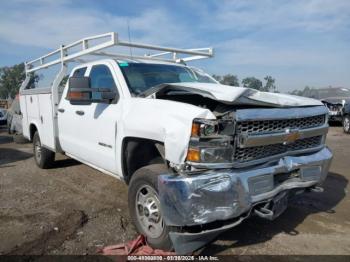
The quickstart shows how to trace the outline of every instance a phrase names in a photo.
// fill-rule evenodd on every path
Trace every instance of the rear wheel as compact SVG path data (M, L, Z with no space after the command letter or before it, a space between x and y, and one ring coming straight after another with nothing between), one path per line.
M343 117L343 129L345 133L350 133L350 116L348 115L347 115Z
M133 175L130 182L128 192L128 202L130 215L138 232L146 236L147 242L154 248L165 250L169 251L173 249L169 234L169 229L163 220L158 192L158 175L167 171L166 167L162 164L152 164L138 169Z
M34 158L36 163L38 167L45 169L51 167L54 161L55 153L46 148L42 147L42 146L38 132L35 132L34 136L33 137L33 146Z

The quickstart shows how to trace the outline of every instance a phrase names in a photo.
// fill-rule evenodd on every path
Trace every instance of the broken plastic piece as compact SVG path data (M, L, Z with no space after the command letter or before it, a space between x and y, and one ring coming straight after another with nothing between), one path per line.
M143 235L139 235L136 239L132 240L125 244L119 244L115 245L107 246L99 250L98 249L98 253L102 253L104 255L158 255L162 256L169 255L175 255L175 253L173 252L165 251L158 249L153 249L152 247L148 246L145 238Z

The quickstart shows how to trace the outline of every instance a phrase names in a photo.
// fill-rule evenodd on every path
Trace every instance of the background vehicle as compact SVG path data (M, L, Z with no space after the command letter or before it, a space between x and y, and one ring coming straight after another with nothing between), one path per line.
M0 109L0 125L6 125L7 123L7 111L5 109L1 108Z
M22 114L20 110L20 106L19 97L18 94L13 101L10 107L7 112L7 127L8 133L13 135L13 138L14 142L19 143L27 143L28 141L27 139L23 137L22 133Z
M22 114L20 110L19 96L17 95L13 101L10 107L7 112L7 123L8 133L11 134L22 134Z
M350 89L346 88L338 87L333 87L331 88L315 89L311 90L311 95L310 97L318 99L322 101L329 110L329 121L341 123L343 118L342 115L342 109L344 105L346 100L350 100Z
M200 247L224 231L237 225L252 214L271 220L279 216L287 207L289 196L306 191L321 191L319 186L326 178L332 157L330 150L324 145L328 127L328 110L320 101L294 96L261 92L246 88L221 85L204 72L188 66L185 62L212 56L212 48L194 49L180 49L125 42L119 40L115 32L87 38L68 45L26 64L27 76L20 89L20 102L23 115L23 135L33 142L34 157L37 165L46 169L54 160L56 151L63 153L105 173L124 180L129 186L128 197L130 214L138 231L146 236L149 243L154 247L164 249L174 249L179 253L188 253ZM37 88L33 78L38 70L58 64L62 66L52 84L45 88ZM100 50L117 46L163 51L162 53L143 56L104 52ZM104 56L108 59L85 62L73 68L64 89L60 92L59 85L66 75L67 63L87 55ZM98 45L92 43L100 40Z
M350 133L350 98L348 101L347 99L342 109L342 121L343 129L345 133Z

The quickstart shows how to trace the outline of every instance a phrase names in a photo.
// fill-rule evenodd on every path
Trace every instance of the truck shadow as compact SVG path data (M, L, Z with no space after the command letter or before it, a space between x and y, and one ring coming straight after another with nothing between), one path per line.
M342 122L330 121L329 124L331 127L342 127Z
M24 160L30 158L34 154L11 148L0 148L0 167L4 167L4 165L18 161Z
M81 165L82 163L78 161L71 158L65 158L67 159L63 159L55 160L53 164L49 169L54 169L70 167L78 165Z
M273 238L275 235L283 232L292 236L300 233L296 229L296 227L303 222L308 215L325 212L326 213L334 214L335 210L334 209L338 204L346 195L345 190L348 183L348 179L342 175L335 173L330 173L327 178L324 184L324 193L306 193L296 196L290 201L288 209L279 217L273 221L269 221L255 216L248 219L238 226L220 235L217 239L232 242L234 243L230 245L222 245L217 242L213 242L200 251L200 255L210 255L219 253L231 248L244 247L251 245L265 242Z
M13 142L13 138L10 136L0 136L0 144L4 144L11 143Z

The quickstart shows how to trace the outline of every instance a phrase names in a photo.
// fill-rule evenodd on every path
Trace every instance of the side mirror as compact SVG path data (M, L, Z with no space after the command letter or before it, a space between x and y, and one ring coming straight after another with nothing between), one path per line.
M67 95L67 99L72 102L91 102L92 94L91 86L89 77L70 77L69 80L68 90Z
M101 100L107 101L111 101L115 99L117 94L115 93L117 92L108 91L99 92L101 93Z
M117 93L109 88L93 88L91 89L93 93L91 101L93 102L104 103L109 103L114 100L117 100Z

